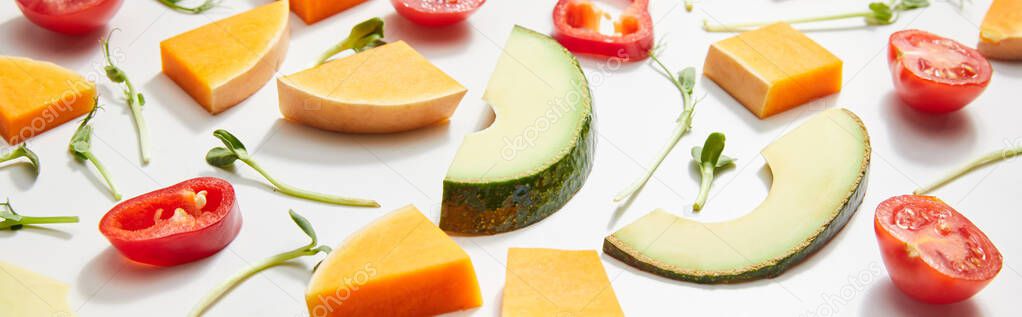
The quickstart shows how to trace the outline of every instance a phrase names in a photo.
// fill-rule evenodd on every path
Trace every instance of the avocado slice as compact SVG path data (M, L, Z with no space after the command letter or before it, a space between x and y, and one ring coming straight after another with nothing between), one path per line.
M593 120L592 103L588 82L575 57L557 42L548 36L519 26L515 26L491 77L483 97L492 107L496 115L495 121L489 128L465 137L444 179L442 208L439 226L446 231L469 234L493 234L522 228L545 218L565 205L583 185L590 172L594 153L595 136L591 126Z
M843 109L831 109L815 116L766 147L762 152L773 175L773 181L767 197L756 209L738 219L714 223L703 223L679 217L662 210L655 210L604 239L604 252L636 268L672 279L702 283L730 283L777 276L826 244L848 221L861 203L864 196L871 149L868 134L860 119L850 111Z

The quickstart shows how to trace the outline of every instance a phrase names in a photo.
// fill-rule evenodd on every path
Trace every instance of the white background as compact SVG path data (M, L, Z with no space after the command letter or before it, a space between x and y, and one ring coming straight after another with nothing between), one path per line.
M152 163L141 167L130 113L119 99L119 89L102 76L98 38L106 32L71 39L42 30L21 17L13 1L0 1L0 53L51 61L97 78L106 108L96 119L95 152L105 163L127 199L199 175L221 176L235 183L245 222L238 238L223 252L196 263L161 269L138 266L124 260L96 230L97 222L114 203L95 172L74 161L65 149L76 124L64 124L29 141L43 161L38 179L23 165L0 167L0 196L9 196L21 213L36 215L79 215L81 224L0 233L0 258L71 284L70 302L81 316L181 316L214 286L250 262L305 244L307 240L288 218L286 210L293 207L311 220L324 243L334 245L374 218L411 202L437 221L442 178L463 136L487 126L491 113L481 96L500 49L515 23L549 33L553 1L490 0L467 23L440 29L423 29L395 15L389 1L373 0L309 27L292 14L290 48L278 76L308 68L322 51L345 36L353 24L375 15L386 20L386 40L405 40L470 90L449 124L395 135L349 135L319 131L282 121L273 83L233 109L211 117L160 71L159 40L268 1L233 1L205 15L193 16L171 12L154 1L127 1L109 25L121 28L111 46L122 55L119 64L147 97L145 112L154 146ZM994 62L995 74L986 92L962 112L942 117L923 115L907 109L893 94L884 53L889 33L905 28L921 28L974 46L978 38L978 26L990 1L976 1L961 11L944 2L906 14L896 25L870 28L844 28L861 24L860 20L821 25L809 35L844 61L844 90L839 94L761 121L710 81L700 77L696 95L708 94L695 113L693 128L630 207L620 210L610 199L643 171L670 133L681 104L675 89L646 63L618 65L581 57L593 89L598 134L595 167L582 191L559 212L531 227L497 236L454 238L472 256L486 303L456 316L494 316L499 312L508 246L600 250L603 237L655 208L665 208L694 219L714 222L739 216L765 198L770 178L758 150L824 107L847 107L862 117L871 135L873 152L868 194L857 214L827 247L777 278L735 285L701 285L674 281L638 271L608 256L600 255L624 310L632 316L725 315L888 316L909 315L1022 315L1018 294L1022 294L1022 240L1018 232L1022 165L1015 161L982 170L935 192L981 227L1004 254L1005 268L985 290L969 301L947 306L926 306L906 298L890 284L873 237L872 218L878 202L910 190L983 153L1022 143L1019 102L1022 64ZM668 45L662 56L671 67L701 66L709 44L730 35L704 33L699 27L703 19L736 22L865 10L867 1L706 1L687 14L679 0L662 0L651 3L657 38ZM209 316L298 316L306 314L303 296L311 266L321 255L265 271L234 290L209 312ZM236 175L207 166L202 157L217 142L209 133L224 127L243 139L263 166L283 181L315 190L378 199L384 206L379 209L336 207L275 194L256 173L242 166ZM738 167L718 176L709 205L697 216L688 211L699 186L689 160L689 149L715 130L728 134L726 153L739 158Z

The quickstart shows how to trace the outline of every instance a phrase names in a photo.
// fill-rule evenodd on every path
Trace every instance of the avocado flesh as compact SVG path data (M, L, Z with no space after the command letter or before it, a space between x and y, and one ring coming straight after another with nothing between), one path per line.
M864 194L870 155L870 147L867 132L858 117L845 109L832 109L817 115L765 148L762 152L773 175L773 182L766 199L754 210L742 217L727 222L703 223L679 217L662 210L656 210L605 238L604 249L606 253L640 269L670 278L701 283L726 283L775 276L821 247L841 229L861 203Z
M581 188L591 169L595 136L591 126L593 119L588 83L574 56L548 36L516 25L490 79L484 98L492 107L496 115L495 122L485 130L466 136L445 177L440 227L451 232L474 234L490 234L514 230L536 222L559 210Z

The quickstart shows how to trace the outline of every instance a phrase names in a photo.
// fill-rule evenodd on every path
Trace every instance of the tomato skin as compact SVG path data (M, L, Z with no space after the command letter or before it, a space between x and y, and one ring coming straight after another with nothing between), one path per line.
M918 206L922 204L939 204L951 211L957 217L969 226L975 226L953 209L934 197L906 195L889 198L878 206L874 222L875 232L885 266L894 285L908 296L923 302L933 304L945 304L957 302L968 299L980 291L990 282L1000 269L1002 259L1000 253L989 243L994 259L988 263L996 265L996 270L989 276L981 276L973 278L965 278L950 276L935 268L924 260L925 255L910 252L911 244L898 238L891 231L891 225L885 223L882 215L900 206L911 205ZM988 241L985 235L981 239Z
M465 5L446 8L442 7L434 10L428 9L423 7L422 2L430 0L391 0L392 5L399 14L407 19L424 26L436 27L449 25L458 23L465 20L481 6L485 3L485 0L459 0L465 2Z
M923 112L934 113L948 113L962 109L980 95L988 85L992 74L992 68L987 60L976 50L945 38L919 30L905 30L893 33L890 37L888 49L888 61L896 93L904 103L913 108ZM919 67L912 65L912 61L907 61L904 57L909 44L905 38L913 36L924 37L930 39L939 39L953 42L961 48L978 67L978 78L974 80L965 80L953 82L949 80L939 81L925 78L920 74ZM923 56L923 60L934 56ZM933 52L928 52L935 55L941 53Z
M232 185L225 180L212 177L201 177L188 180L172 186L141 195L116 205L103 217L99 224L100 231L121 254L134 261L155 266L171 266L191 262L211 256L226 247L239 234L242 223L241 214ZM194 228L175 227L171 224L159 230L153 230L155 226L153 218L157 207L171 212L170 208L186 205L188 203L183 197L200 191L207 191L208 203L202 210L207 220Z
M19 8L28 20L37 25L55 32L71 35L82 35L104 27L120 8L123 0L102 0L88 7L71 12L57 13L45 12L39 8L42 4L38 4L39 0L17 0L16 2ZM70 2L73 0L67 0L64 2Z
M627 61L633 61L646 58L650 49L654 47L654 40L653 23L648 11L649 0L631 0L631 4L621 13L620 23L623 29L628 29L628 34L605 35L587 25L573 25L581 22L576 19L588 19L580 16L587 14L579 10L590 10L584 0L559 0L553 11L554 31L553 37L568 50L577 53L588 54L614 58L620 58Z

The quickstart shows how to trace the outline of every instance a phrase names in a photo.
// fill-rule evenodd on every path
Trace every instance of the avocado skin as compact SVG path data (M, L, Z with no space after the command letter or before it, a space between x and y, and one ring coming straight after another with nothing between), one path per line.
M649 259L644 257L639 250L635 250L619 241L612 235L606 237L603 246L603 252L640 270L675 280L692 282L702 284L726 284L743 282L765 278L774 278L798 263L824 246L846 225L861 204L866 193L868 173L868 153L865 167L860 174L860 178L855 190L848 197L838 213L823 229L816 237L809 238L809 242L805 247L790 253L769 263L762 263L756 268L750 270L730 272L706 272L698 274L689 274L673 270L668 267L654 264Z
M591 171L595 148L595 130L591 127L593 116L591 111L583 120L579 139L569 153L545 169L534 174L511 180L493 183L467 183L444 180L443 187L443 198L439 227L445 231L465 234L486 235L507 232L528 226L545 218L557 211L567 203L583 185Z

